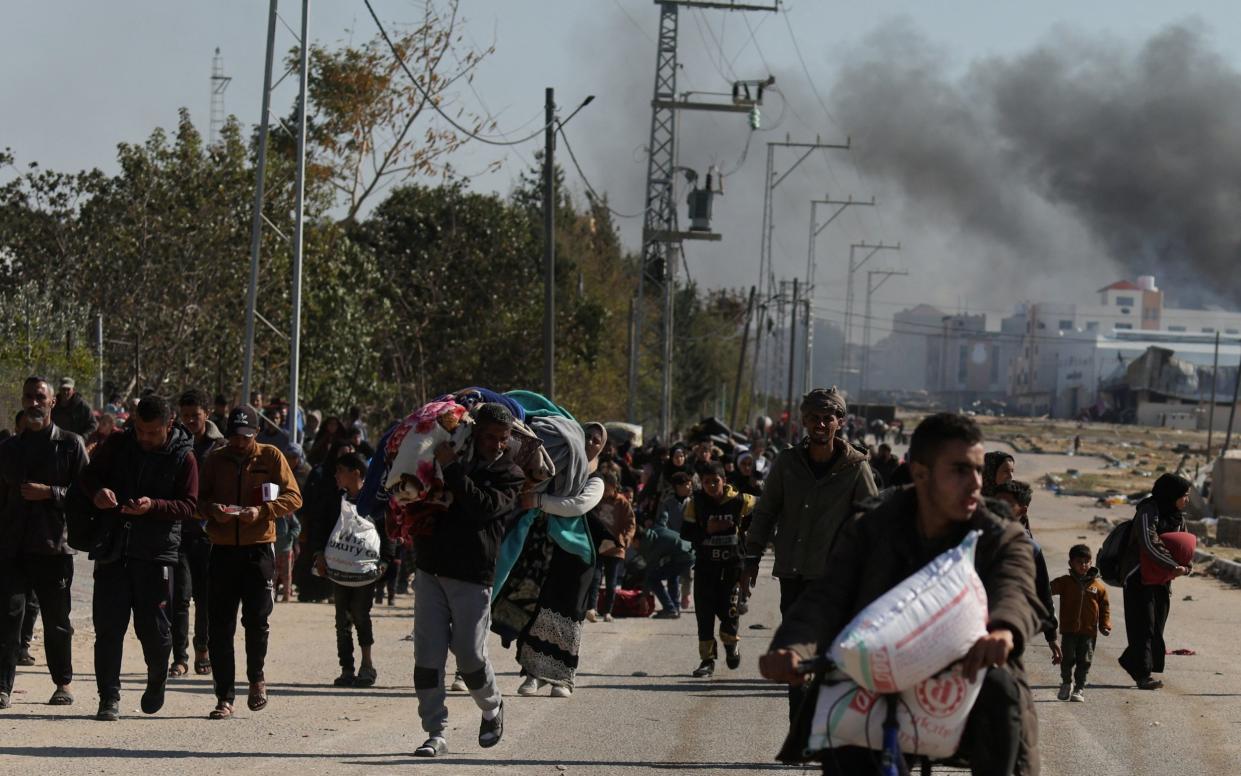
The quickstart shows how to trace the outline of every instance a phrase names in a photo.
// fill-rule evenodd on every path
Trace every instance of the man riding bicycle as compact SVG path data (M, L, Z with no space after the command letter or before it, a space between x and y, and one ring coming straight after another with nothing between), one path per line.
M945 413L928 417L916 428L909 447L914 485L896 491L846 523L827 560L827 572L811 584L787 613L759 667L767 679L796 685L805 680L797 664L827 651L832 641L858 612L943 552L959 544L970 531L980 531L974 565L986 588L989 612L988 633L977 641L962 661L964 674L981 683L981 692L969 716L958 754L969 761L974 776L1038 776L1037 719L1021 660L1029 636L1039 634L1044 610L1036 595L1033 550L1021 525L989 510L980 495L984 450L980 428L967 417ZM874 772L875 753L855 746L832 749L823 755L824 773L853 776Z

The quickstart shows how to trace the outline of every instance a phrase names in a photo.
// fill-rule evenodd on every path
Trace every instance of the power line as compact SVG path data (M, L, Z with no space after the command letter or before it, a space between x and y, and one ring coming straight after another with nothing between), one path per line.
M786 26L795 52L812 91L828 119L834 124L839 131L844 132L844 128L831 112L819 92L814 79L810 72L802 53L789 18L789 12L786 5L783 15Z
M622 13L627 18L631 25L635 27L649 42L654 43L656 42L645 29L633 17L624 7L619 0L613 0L613 2Z
M622 213L607 205L606 200L597 193L582 169L576 157L563 126L558 120L557 123L557 130L564 143L574 167L586 188L588 193L593 197L593 201L601 205L617 218L630 219L644 216L650 208L631 214Z
M513 146L523 144L540 136L555 122L546 123L537 130L529 135L516 140L497 140L480 135L461 125L439 107L435 99L419 82L406 63L375 12L369 0L363 1L381 35L406 75L433 110L458 131L469 138L489 145L500 146ZM502 138L505 133L499 133Z

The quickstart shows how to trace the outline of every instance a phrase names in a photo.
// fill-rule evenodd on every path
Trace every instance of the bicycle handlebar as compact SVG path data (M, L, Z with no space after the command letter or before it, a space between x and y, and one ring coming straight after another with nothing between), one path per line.
M796 667L797 672L804 674L821 673L826 673L836 668L835 663L827 656L821 655L810 659L800 661Z

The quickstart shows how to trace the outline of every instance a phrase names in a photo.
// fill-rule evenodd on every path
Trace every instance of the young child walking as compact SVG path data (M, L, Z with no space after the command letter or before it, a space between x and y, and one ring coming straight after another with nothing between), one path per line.
M1092 554L1089 547L1079 544L1070 548L1069 561L1070 573L1059 577L1051 582L1052 594L1060 597L1061 669L1062 683L1058 695L1059 700L1084 701L1084 688L1093 657L1097 634L1109 635L1111 631L1110 608L1106 588L1101 580L1098 569L1092 566Z

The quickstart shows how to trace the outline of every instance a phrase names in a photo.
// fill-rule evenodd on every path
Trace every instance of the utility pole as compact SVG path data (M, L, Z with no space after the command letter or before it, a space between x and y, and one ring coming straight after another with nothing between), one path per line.
M1206 459L1208 464L1212 461L1211 457L1212 441L1215 409L1217 392L1217 380L1219 356L1220 334L1217 329L1215 335L1213 365L1211 375L1211 402L1209 411L1208 428L1208 436L1206 452Z
M797 309L799 302L799 291L798 278L794 277L792 284L792 300L790 316L789 337L789 355L787 393L786 410L788 414L788 421L786 425L788 442L793 442L793 422L794 414L793 410L795 369L796 363L796 329Z
M554 367L555 355L555 252L554 241L555 219L555 194L554 165L555 131L554 127L555 109L554 88L545 89L545 140L543 177L544 199L544 316L543 324L544 374L543 384L545 397L554 403L555 385Z
M301 297L304 232L304 202L305 148L307 121L308 43L309 0L302 0L302 11L299 53L299 90L296 138L295 196L291 300L289 415L287 419L289 439L301 443L298 434L300 361Z
M844 322L844 338L839 373L839 384L847 389L849 372L852 368L853 352L850 340L851 336L853 311L854 304L853 299L854 274L871 258L880 251L886 250L901 251L900 242L894 245L882 243L874 244L863 242L850 244L850 248L846 286L846 300ZM855 259L855 254L859 249L867 252L859 261Z
M98 373L98 379L96 383L96 391L94 391L94 405L102 410L103 406L103 313L98 313L94 319L94 357L99 362L96 366Z
M811 303L817 290L816 281L816 237L851 206L875 206L876 202L873 196L870 201L854 200L851 194L846 200L834 200L828 195L822 200L812 200L806 278L806 313L804 317L804 348L803 391L808 393L813 387L813 317L810 312ZM824 223L818 224L817 209L821 205L836 208Z
M756 286L751 286L749 296L738 365L732 399L729 423L730 429L735 429L738 409L740 402L740 392L751 323L753 317L756 292Z
M862 363L859 382L858 401L864 400L868 373L870 348L871 315L871 302L873 294L891 277L908 275L909 271L883 270L869 270L867 274L867 288L863 329ZM881 278L876 284L874 280L877 276Z
M245 321L244 359L241 402L249 404L253 369L257 292L263 216L262 209L264 195L266 158L269 127L271 84L277 19L277 0L269 0L268 26L261 113L256 164L256 183L252 212L251 245L251 262Z
M652 108L641 259L634 318L634 345L630 354L629 383L629 421L639 423L642 417L642 410L636 399L640 384L643 319L648 284L664 287L662 353L663 360L659 436L666 443L672 434L671 385L674 336L672 315L675 298L675 262L680 255L680 243L687 239L720 240L720 235L699 231L678 232L674 188L676 165L676 114L682 109L749 113L752 106L694 103L677 100L677 46L680 8L776 12L779 4L761 5L705 0L656 0L660 11Z
M771 255L771 246L774 230L773 192L805 159L818 150L850 150L852 141L848 137L844 144L823 143L817 135L814 142L793 142L786 134L786 141L768 141L764 185L763 209L761 223L758 294L760 299L772 296L772 282L768 282L769 276L773 277ZM774 169L775 153L777 148L792 149L801 152L788 169L778 175ZM752 397L757 396L757 364L761 356L763 339L760 335L755 344L755 368L752 378L750 392ZM758 329L761 333L764 320L760 317ZM770 382L765 379L764 386L769 388ZM765 378L771 377L769 371Z
M1238 399L1241 392L1241 364L1239 364L1236 379L1234 383L1234 389L1231 407L1230 408L1228 428L1224 445L1220 452L1222 457L1230 448L1230 444Z

